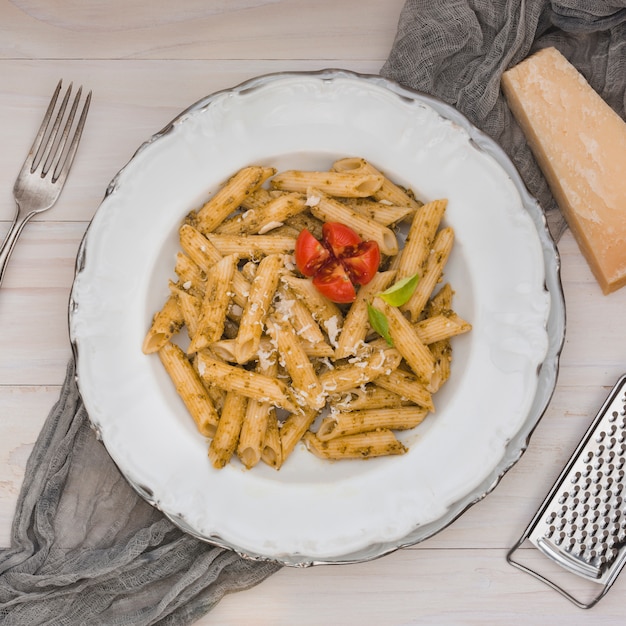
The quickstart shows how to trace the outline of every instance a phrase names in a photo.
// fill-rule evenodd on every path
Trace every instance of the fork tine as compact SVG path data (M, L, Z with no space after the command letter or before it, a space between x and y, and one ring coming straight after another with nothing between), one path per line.
M80 99L82 92L82 85L78 90L76 94L60 138L53 151L52 148L42 172L42 176L45 176L52 167L55 160L58 156L57 164L53 169L55 173L59 167L59 163L62 159L65 147Z
M56 183L58 181L63 184L72 165L83 130L90 105L92 94L90 90L86 98L79 120L65 157L62 154L53 174L52 182ZM78 104L78 97L75 101L75 106L71 116L73 116L75 109ZM67 129L69 133L69 125Z
M43 139L58 98L62 85L62 80L59 80L49 104L39 129L29 152L27 159L30 159L31 163L30 169L32 173L36 169L35 158L41 148Z
M39 162L42 166L42 177L46 175L51 166L55 151L59 129L72 91L73 83L70 83L57 113L54 123L46 141L44 148L44 153Z

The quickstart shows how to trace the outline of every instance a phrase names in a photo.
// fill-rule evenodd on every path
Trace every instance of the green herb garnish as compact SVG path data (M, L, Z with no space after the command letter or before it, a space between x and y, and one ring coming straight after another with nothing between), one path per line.
M369 303L367 303L367 308L369 321L373 329L384 338L389 346L393 346L393 342L389 333L388 320L384 313L375 308Z
M419 274L417 273L413 275L400 280L378 295L383 300L390 305L398 307L404 305L409 301L415 290L419 281Z

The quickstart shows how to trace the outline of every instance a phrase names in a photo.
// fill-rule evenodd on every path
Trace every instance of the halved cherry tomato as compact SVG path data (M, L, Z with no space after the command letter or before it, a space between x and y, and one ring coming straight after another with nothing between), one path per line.
M380 253L377 242L371 241L363 241L355 231L341 223L332 222L322 225L322 242L317 241L306 228L298 236L295 247L295 258L298 269L306 276L313 276L313 283L320 292L334 302L341 303L353 302L356 297L355 285L364 285L370 282L377 271L380 263Z
M360 285L364 285L370 282L377 270L380 263L380 251L376 242L372 241L362 241L355 249L353 255L341 257L341 262L349 275L353 283Z
M324 223L322 229L322 236L324 244L329 247L336 258L342 258L346 255L350 255L353 248L363 241L356 232L343 224L335 222Z
M300 233L296 241L295 250L295 258L296 264L301 273L308 277L313 276L322 265L330 259L330 252L316 239L312 236L308 230L304 229Z
M339 260L334 260L325 264L315 275L312 281L318 291L332 301L338 303L349 303L354 301L356 297L356 292L348 274Z

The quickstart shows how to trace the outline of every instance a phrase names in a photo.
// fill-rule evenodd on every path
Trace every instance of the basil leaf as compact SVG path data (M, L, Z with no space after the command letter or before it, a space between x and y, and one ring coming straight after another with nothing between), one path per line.
M386 290L377 295L391 306L399 307L407 303L415 291L420 278L418 272L397 282Z
M393 346L393 342L389 333L388 320L384 313L373 307L371 304L367 303L367 308L369 321L373 329L384 338L389 346Z

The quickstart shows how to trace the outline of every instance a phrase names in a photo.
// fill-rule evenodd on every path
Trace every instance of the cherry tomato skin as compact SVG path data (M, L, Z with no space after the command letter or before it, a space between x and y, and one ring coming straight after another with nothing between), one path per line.
M296 241L295 248L295 257L296 265L302 274L309 277L314 275L324 263L330 259L330 253L308 230L303 229L300 233Z
M360 285L364 285L370 282L377 271L380 263L380 251L376 242L372 241L365 241L358 245L353 255L348 257L345 256L340 259L353 283Z
M360 236L351 228L341 223L333 222L323 223L322 232L322 236L324 244L331 249L335 257L341 258L345 255L350 255L352 250L362 242Z
M338 303L352 303L356 298L356 291L347 273L341 263L335 260L327 263L316 273L313 279L313 283L319 292L333 302Z

